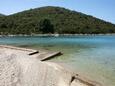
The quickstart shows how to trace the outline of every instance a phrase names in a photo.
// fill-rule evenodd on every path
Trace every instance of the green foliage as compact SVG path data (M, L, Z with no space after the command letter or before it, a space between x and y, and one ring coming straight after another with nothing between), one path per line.
M6 15L0 14L0 17L2 17Z
M54 33L54 28L49 19L45 19L40 21L40 25L39 30L43 33Z
M4 16L0 17L0 34L31 34L48 33L59 33L64 34L62 33L73 34L77 33L79 34L81 33L86 34L84 33L91 34L108 33L115 33L115 25L111 23L107 22L104 21L88 15L86 15L82 13L73 11L63 8L58 7L54 7L48 6L49 7L44 7L33 9L28 10L11 15L7 16Z

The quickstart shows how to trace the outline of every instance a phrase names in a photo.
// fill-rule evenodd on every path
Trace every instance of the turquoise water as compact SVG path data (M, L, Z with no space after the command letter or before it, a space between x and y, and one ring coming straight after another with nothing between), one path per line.
M31 37L32 36L28 37L1 37L0 40L0 44L6 44L18 46L23 47L25 47L37 49L45 49L55 51L60 51L64 54L63 55L57 58L53 59L53 61L55 61L59 62L64 63L71 68L80 74L81 74L87 77L93 79L91 80L97 81L101 83L105 86L115 86L115 36L69 36L51 37L41 37L35 36Z

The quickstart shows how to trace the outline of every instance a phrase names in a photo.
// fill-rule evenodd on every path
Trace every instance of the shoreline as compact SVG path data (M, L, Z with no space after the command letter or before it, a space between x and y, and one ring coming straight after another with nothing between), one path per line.
M22 36L26 37L31 36L42 36L40 37L44 36L42 37L47 36L52 36L56 37L61 36L115 36L115 33L108 33L106 34L34 34L30 35L24 34L12 35L14 34L6 35L0 35L0 37L13 37L17 36L22 37Z
M68 81L68 79L66 77L69 77L69 80L70 80L69 83L71 82L71 83L73 82L75 85L71 85L71 86L76 86L76 84L75 83L77 83L78 86L103 86L96 82L95 81L88 80L87 78L83 78L83 77L79 76L79 74L77 74L72 71L68 69L67 71L67 68L65 68L60 65L54 62L48 62L48 61L40 61L40 63L37 63L40 64L42 66L43 63L43 67L46 67L44 65L46 64L46 65L50 65L48 67L50 66L51 67L55 68L53 70L55 69L60 71L62 71L61 73L62 73L62 76L64 75L63 79L65 79L66 81ZM8 53L8 55L12 53L15 54L20 57L20 56L27 56L28 57L28 55L25 55L25 54L27 54L27 53L25 53L25 51L22 51L22 49L20 50L19 49L18 50L17 49L16 50L14 49L15 47L13 47L13 49L11 49L11 45L10 48L9 48L5 46L5 51L6 51L6 53ZM25 59L24 59L26 61L26 65L25 66L27 65L29 67L29 64L30 66L32 65L30 65L31 63L28 63L28 61L30 61L31 62L32 61L32 63L35 63L36 64L35 62L38 62L39 60L36 58L36 55L33 56L29 56L29 57L32 57L27 59L28 61L26 61L26 58L24 57ZM23 61L23 58L21 58L21 60L22 62L18 62L21 63L21 65L24 65L25 64L25 62ZM4 49L0 49L1 51L0 53L4 53L2 51L4 51ZM65 76L65 73L63 71L65 71L67 73L67 76ZM36 70L31 73L35 72L35 71L38 71ZM13 57L11 57L11 60ZM37 67L37 65L34 66ZM71 76L71 79L70 79L70 76ZM4 48L4 46L2 48ZM24 62L23 64L22 62ZM82 85L80 85L82 83ZM64 86L66 86L65 84ZM19 47L16 47L19 48ZM42 65L41 62L42 62ZM20 60L20 58L19 59ZM36 61L34 62L34 61ZM44 63L46 63L44 64ZM60 69L62 69L60 70ZM68 76L68 75L70 75ZM72 79L72 81L71 80ZM61 84L61 85L63 85ZM25 49L24 49L25 50ZM27 51L28 52L28 51ZM23 54L24 54L24 55ZM30 60L29 60L30 59ZM17 61L17 60L16 60ZM38 60L38 61L37 60ZM24 68L25 69L25 68ZM28 72L27 72L28 73ZM48 75L49 76L49 75ZM29 77L28 77L29 78ZM34 77L35 78L35 77ZM74 82L73 81L74 81ZM61 82L62 83L62 82ZM84 85L83 85L84 84Z

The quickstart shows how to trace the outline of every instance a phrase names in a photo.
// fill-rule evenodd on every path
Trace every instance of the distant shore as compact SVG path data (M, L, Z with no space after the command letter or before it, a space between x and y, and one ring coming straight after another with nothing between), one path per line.
M14 34L6 35L0 35L0 37L8 37L21 36L52 36L56 37L61 36L102 36L106 35L110 36L115 35L115 33L109 33L105 34L33 34L29 35L25 34L21 34L13 35Z

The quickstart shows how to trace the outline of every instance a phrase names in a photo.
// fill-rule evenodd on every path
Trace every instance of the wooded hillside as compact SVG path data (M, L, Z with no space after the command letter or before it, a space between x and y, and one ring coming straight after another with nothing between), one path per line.
M111 23L107 22L103 20L101 20L92 16L88 15L78 12L69 10L64 8L58 7L46 6L48 7L44 7L33 9L28 10L11 15L2 17L0 17L0 34L31 34L48 33L58 33L62 34L67 33L71 34L80 33L94 34L103 33L115 33L115 25Z

